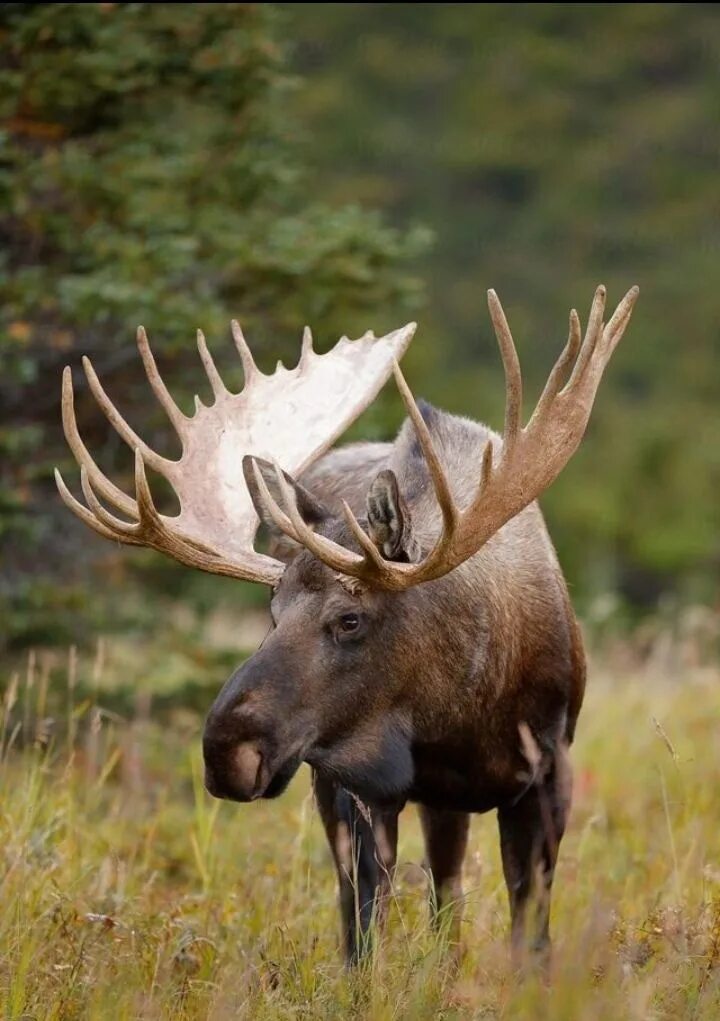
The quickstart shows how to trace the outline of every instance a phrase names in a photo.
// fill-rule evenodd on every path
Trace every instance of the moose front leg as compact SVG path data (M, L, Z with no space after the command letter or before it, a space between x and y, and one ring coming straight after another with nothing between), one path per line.
M470 816L465 813L418 806L425 841L426 859L431 873L430 902L433 923L437 926L447 923L448 935L453 943L459 944L462 913L462 869L467 846Z
M314 780L315 796L336 867L345 954L348 965L356 965L371 948L371 923L380 924L384 922L396 858L399 810L368 808L360 805L347 791L315 774Z
M524 964L529 950L544 968L549 965L551 945L549 930L550 903L553 878L560 842L563 836L569 811L572 780L571 769L566 748L559 748L550 772L542 780L532 786L517 802L502 806L498 813L503 869L509 896L511 916L511 940L513 967L520 969Z

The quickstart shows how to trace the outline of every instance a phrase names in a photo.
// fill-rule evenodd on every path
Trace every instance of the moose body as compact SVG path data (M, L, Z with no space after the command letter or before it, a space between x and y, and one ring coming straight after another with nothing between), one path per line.
M420 805L436 909L450 902L459 917L460 882L470 814L498 808L504 868L510 894L515 946L521 952L526 901L535 893L541 902L532 941L540 947L546 943L548 896L558 845L564 829L570 790L566 750L572 738L584 688L585 668L581 642L560 568L538 507L533 503L505 525L480 551L450 574L402 593L377 592L349 583L270 527L274 552L290 563L272 599L274 626L259 651L229 679L207 719L204 744L210 792L240 801L280 794L302 760L313 766L315 794L337 867L347 955L353 961L362 951L373 912L381 915L396 852L398 814L408 800ZM440 515L426 464L409 420L393 444L359 444L333 450L302 476L298 505L314 526L350 548L353 539L342 522L340 499L346 499L385 548L386 555L402 561L426 555L440 529ZM422 411L459 507L471 500L485 444L490 440L500 453L501 439L485 427L423 405ZM342 621L358 617L357 629L345 633ZM245 735L255 754L240 752ZM532 888L540 871L543 889Z
M515 957L529 947L547 954L550 889L570 801L571 777L568 754L584 692L585 664L580 636L559 564L535 500L563 469L581 441L604 369L627 328L638 291L631 289L605 324L605 288L596 289L583 339L577 312L571 311L568 340L525 427L522 423L522 379L514 343L498 297L490 290L487 299L505 370L506 406L503 433L416 403L397 364L414 334L414 323L381 338L341 339L327 355L316 355L307 329L298 366L266 376L258 370L237 322L232 332L246 375L240 394L227 391L200 331L197 345L215 400L187 416L177 407L159 374L143 328L138 329L138 346L150 385L181 439L182 457L172 462L147 446L116 410L86 359L87 384L115 429L135 451L135 497L128 496L100 471L80 437L74 411L72 371L64 372L62 410L66 438L81 468L82 505L56 473L60 497L83 522L106 538L163 551L189 567L270 585L273 627L259 649L228 681L208 714L203 739L208 791L240 802L280 795L304 761L312 766L317 801L337 867L347 958L354 962L367 947L372 917L382 915L395 861L399 812L409 800L419 804L436 913L446 907L453 933L457 934L462 871L470 814L497 808L503 866L510 902ZM392 371L409 415L394 444L359 444L325 452L371 401ZM146 463L172 483L181 507L175 518L158 513L147 481ZM253 550L259 518L271 529L269 555Z

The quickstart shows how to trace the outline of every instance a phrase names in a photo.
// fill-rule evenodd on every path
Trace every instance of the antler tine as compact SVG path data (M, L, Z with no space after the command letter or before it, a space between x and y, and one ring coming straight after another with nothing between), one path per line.
M313 346L313 339L311 330L309 326L305 326L303 332L300 359L298 364L301 369L305 367L314 353Z
M115 516L106 509L98 499L89 480L85 466L81 466L80 480L82 490L89 508L100 522L113 531L122 533L123 537L128 534L137 534L139 530L139 522L132 523L123 521Z
M491 288L488 292L488 307L501 354L505 374L506 396L505 418L503 436L504 447L509 451L515 443L521 428L522 402L522 378L519 360L512 335L503 308L495 291Z
M153 499L146 473L143 454L140 448L135 448L135 483L140 522L145 528L150 527L153 531L163 527Z
M161 473L170 477L172 473L173 462L163 457L149 447L135 432L115 407L102 386L89 358L85 355L82 360L89 386L98 404L115 430L129 447L141 449L150 466Z
M216 399L220 399L228 393L227 389L218 371L213 358L207 346L206 340L203 331L199 329L197 331L197 343L199 355Z
M65 437L78 464L86 468L89 478L103 497L111 502L123 513L132 516L137 515L137 504L105 476L101 471L87 449L79 433L74 408L74 396L71 368L67 365L63 371L62 386L62 420Z
M599 285L596 289L593 299L587 325L580 352L569 380L565 387L565 391L571 390L583 375L595 351L603 329L603 318L606 300L606 289L604 285Z
M577 311L572 309L569 316L569 330L567 343L552 369L545 386L529 424L528 429L534 419L540 418L545 414L567 380L568 369L573 365L580 349L581 337L581 327Z
M287 482L279 465L275 461L273 465L281 495L297 541L335 570L357 574L362 571L366 562L364 557L360 557L310 528L299 513L293 492ZM274 502L269 492L270 500Z
M294 532L298 541L302 542L305 530L313 532L306 524L299 513L294 495L290 487L286 481L282 470L275 460L273 462L273 468L280 491L286 514L290 521Z
M234 341L242 362L244 377L244 384L247 388L255 376L259 375L259 370L256 365L253 356L245 338L239 322L233 319L231 322L231 329Z
M256 458L252 458L251 462L254 477L264 504L274 523L285 535L297 542L301 542L294 529L291 521L287 514L282 510L273 497L268 487L255 459Z
M55 467L54 476L59 494L64 504L86 525L105 538L117 541L119 537L115 532L100 522L91 511L75 498L66 485L59 470ZM130 535L122 537L122 542L134 545L142 545Z
M357 574L360 567L365 563L364 559L356 555L314 531L303 521L297 510L292 493L279 466L274 465L278 483L285 507L284 512L271 493L254 457L252 463L253 474L264 504L274 523L283 533L317 556L320 560L335 570L347 573Z
M617 307L610 320L603 331L603 356L606 361L610 358L621 339L629 322L636 301L639 294L639 287L633 286L626 294Z
M434 489L441 510L445 531L450 532L454 529L458 516L458 512L450 490L448 480L434 445L430 432L396 359L393 359L393 370L395 381L406 409L411 420L429 470Z
M218 560L217 551L211 546L187 535L175 528L169 526L156 507L149 484L141 450L135 450L135 482L142 530L145 539L150 539L153 546L161 551L169 553L187 564L208 570L208 559ZM244 578L244 574L238 574L237 566L228 561L226 570L219 572ZM198 560L198 554L204 555Z
M346 500L342 500L342 506L343 512L346 522L352 533L358 542L365 555L365 559L371 561L375 569L384 572L386 563L379 550L372 540L363 529Z
M159 372L149 344L146 332L143 326L139 326L137 330L137 344L149 384L181 440L183 439L184 428L187 422L187 418L177 405L166 386ZM139 446L130 442L129 446ZM156 458L159 456L150 451ZM152 463L148 457L148 464ZM155 470L162 471L162 467ZM140 446L145 447L141 442Z

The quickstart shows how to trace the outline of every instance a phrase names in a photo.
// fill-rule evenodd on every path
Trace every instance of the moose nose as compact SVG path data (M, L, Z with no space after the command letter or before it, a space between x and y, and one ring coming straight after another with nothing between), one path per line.
M205 765L205 786L213 796L242 801L250 801L261 796L270 779L267 767L267 753L266 742L261 736L264 730L246 705L236 703L231 708L214 706L207 718L203 738L203 750Z
M205 766L205 785L209 793L216 797L242 801L254 800L262 795L269 779L262 747L258 741L248 741L237 743L224 742L217 744L206 739L203 743Z
M246 742L237 746L231 756L231 773L233 784L237 788L247 791L251 799L258 797L264 789L263 776L263 769L264 759L261 751L256 742Z

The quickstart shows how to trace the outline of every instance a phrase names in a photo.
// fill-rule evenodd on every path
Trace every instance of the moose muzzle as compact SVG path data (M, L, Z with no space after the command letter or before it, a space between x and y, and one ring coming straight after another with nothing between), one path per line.
M207 717L203 737L206 789L214 796L242 802L274 797L283 791L299 767L309 743L310 732L302 713L289 711L284 691L273 678L265 653L259 652L232 676L219 694Z
M231 743L222 740L216 741L206 727L203 745L205 764L205 784L209 793L216 797L242 801L250 801L262 796L270 779L267 767L267 758L259 741L246 741L238 743Z

